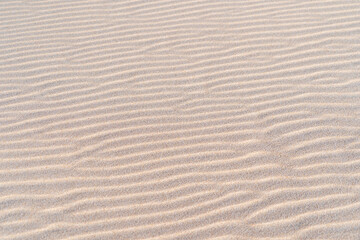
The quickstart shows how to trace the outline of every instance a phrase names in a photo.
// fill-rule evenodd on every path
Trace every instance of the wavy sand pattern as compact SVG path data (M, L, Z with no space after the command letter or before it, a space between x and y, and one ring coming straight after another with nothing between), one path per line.
M277 0L273 1L167 0L125 0L24 1L0 0L0 240L77 239L136 239L159 240L181 239L246 240L360 239L360 1L313 1Z

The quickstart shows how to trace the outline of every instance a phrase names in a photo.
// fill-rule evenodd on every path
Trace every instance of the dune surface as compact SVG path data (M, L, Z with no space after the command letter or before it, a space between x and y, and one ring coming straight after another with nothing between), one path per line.
M55 240L132 239L161 240L302 240L309 239L360 240L360 1L310 0L303 1L287 0L262 1L166 0L76 0L72 1L48 0L2 0L0 4L0 240Z

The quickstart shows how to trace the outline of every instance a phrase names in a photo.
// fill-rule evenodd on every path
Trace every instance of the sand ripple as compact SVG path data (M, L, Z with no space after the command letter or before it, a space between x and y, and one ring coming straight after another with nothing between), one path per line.
M131 239L166 240L175 239L252 240L292 240L315 239L360 240L360 4L359 0L341 1L297 1L287 0L265 1L163 0L147 1L76 0L72 1L48 0L22 1L4 0L0 5L0 240L45 239Z

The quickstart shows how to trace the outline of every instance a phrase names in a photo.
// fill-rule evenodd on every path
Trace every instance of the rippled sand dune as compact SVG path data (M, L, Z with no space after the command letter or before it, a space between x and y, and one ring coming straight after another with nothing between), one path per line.
M302 240L309 239L360 240L360 1L321 0L315 1L276 0L272 1L170 0L76 0L72 1L28 0L2 0L0 4L0 240L76 239L147 240Z

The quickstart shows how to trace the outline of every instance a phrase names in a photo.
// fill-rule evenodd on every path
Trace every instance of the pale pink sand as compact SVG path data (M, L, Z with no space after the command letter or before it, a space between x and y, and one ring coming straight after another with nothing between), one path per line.
M0 4L0 240L78 239L215 240L294 240L315 239L360 240L360 1L305 1L285 0L263 1L160 0L146 1L131 0L127 1L2 0Z

